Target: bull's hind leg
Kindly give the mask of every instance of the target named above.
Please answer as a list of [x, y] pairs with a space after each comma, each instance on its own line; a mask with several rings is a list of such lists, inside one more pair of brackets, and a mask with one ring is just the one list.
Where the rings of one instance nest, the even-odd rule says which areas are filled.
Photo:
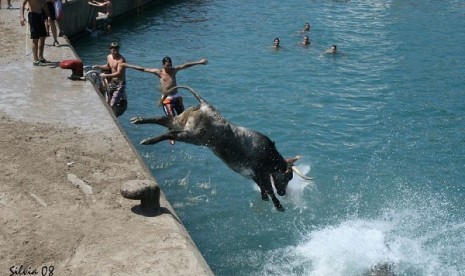
[[163, 116], [161, 117], [152, 117], [148, 118], [136, 117], [131, 118], [130, 120], [132, 124], [157, 124], [166, 127], [170, 129], [173, 128], [173, 117]]

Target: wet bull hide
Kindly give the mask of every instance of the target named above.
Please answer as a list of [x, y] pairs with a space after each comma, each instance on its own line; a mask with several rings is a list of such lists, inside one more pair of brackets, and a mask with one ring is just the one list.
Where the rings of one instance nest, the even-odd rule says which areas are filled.
[[[192, 89], [186, 86], [179, 86], [175, 88], [183, 88], [189, 90], [200, 103], [196, 106], [187, 108], [183, 113], [175, 117], [166, 116], [147, 118], [135, 117], [130, 120], [134, 124], [157, 124], [166, 127], [169, 131], [155, 137], [145, 139], [140, 143], [145, 145], [154, 144], [166, 140], [173, 140], [207, 147], [234, 171], [247, 178], [254, 180], [259, 186], [262, 200], [269, 200], [270, 196], [275, 206], [280, 212], [285, 210], [275, 195], [272, 185], [272, 181], [279, 196], [285, 195], [288, 183], [293, 178], [293, 163], [298, 160], [299, 156], [285, 160], [277, 150], [274, 143], [266, 136], [253, 130], [231, 124], [210, 104], [209, 104]], [[305, 177], [298, 171], [294, 170], [301, 176]]]

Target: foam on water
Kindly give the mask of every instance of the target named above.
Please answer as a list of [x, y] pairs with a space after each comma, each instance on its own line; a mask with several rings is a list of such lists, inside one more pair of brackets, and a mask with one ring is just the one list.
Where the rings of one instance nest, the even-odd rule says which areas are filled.
[[[304, 192], [307, 191], [311, 192], [312, 189], [316, 188], [314, 180], [307, 180], [303, 179], [294, 173], [293, 179], [290, 181], [286, 190], [286, 195], [280, 199], [284, 202], [290, 203], [294, 204], [293, 209], [299, 210], [301, 212], [307, 208], [307, 202], [304, 196]], [[309, 176], [310, 170], [310, 165], [296, 165], [297, 168], [305, 175]], [[260, 190], [258, 186], [255, 182], [252, 182], [252, 189], [259, 192]], [[276, 195], [276, 189], [275, 192]]]
[[[305, 192], [312, 192], [312, 190], [316, 188], [315, 180], [307, 180], [303, 179], [295, 173], [294, 174], [293, 179], [289, 182], [286, 194], [286, 201], [290, 201], [294, 204], [294, 208], [301, 212], [305, 210], [308, 206], [307, 205], [307, 201], [305, 197]], [[312, 177], [310, 173], [311, 169], [310, 165], [301, 164], [303, 165], [295, 165], [304, 175]]]
[[463, 275], [464, 268], [460, 251], [465, 247], [465, 237], [461, 234], [465, 229], [465, 223], [457, 223], [448, 211], [449, 205], [440, 197], [432, 198], [424, 194], [412, 193], [406, 190], [404, 197], [392, 202], [376, 219], [367, 219], [352, 217], [342, 219], [340, 223], [329, 224], [328, 226], [303, 232], [300, 242], [294, 246], [289, 246], [268, 252], [263, 256], [268, 256], [264, 266], [256, 275], [264, 275], [362, 275], [368, 272], [374, 265], [392, 264], [393, 272], [397, 275]]

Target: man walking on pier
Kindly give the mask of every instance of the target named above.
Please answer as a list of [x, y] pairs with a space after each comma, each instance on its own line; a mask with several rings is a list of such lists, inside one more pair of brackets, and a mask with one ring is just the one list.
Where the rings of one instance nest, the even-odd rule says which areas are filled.
[[20, 22], [22, 26], [25, 26], [25, 22], [24, 13], [26, 4], [29, 4], [28, 22], [30, 26], [30, 38], [32, 39], [32, 43], [33, 65], [38, 66], [49, 63], [43, 56], [45, 43], [45, 39], [47, 35], [47, 33], [44, 22], [44, 19], [42, 15], [42, 10], [44, 10], [48, 17], [50, 13], [45, 0], [23, 0], [23, 1], [20, 7]]

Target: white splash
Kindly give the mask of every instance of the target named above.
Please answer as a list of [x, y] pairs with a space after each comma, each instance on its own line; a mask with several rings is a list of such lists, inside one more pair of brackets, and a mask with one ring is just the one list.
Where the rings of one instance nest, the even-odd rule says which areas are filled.
[[[298, 176], [294, 172], [294, 177], [289, 183], [286, 192], [286, 201], [291, 201], [295, 205], [294, 209], [298, 209], [302, 211], [307, 208], [306, 200], [305, 202], [304, 198], [304, 194], [305, 190], [311, 191], [312, 189], [316, 187], [314, 180], [305, 180]], [[308, 176], [311, 170], [310, 165], [303, 164], [303, 165], [296, 166], [303, 174]]]
[[[334, 276], [359, 275], [364, 275], [375, 265], [391, 264], [395, 275], [425, 275], [429, 276], [442, 275], [458, 276], [463, 274], [461, 269], [444, 256], [460, 253], [464, 243], [464, 238], [455, 238], [463, 229], [465, 224], [452, 222], [437, 226], [434, 222], [436, 213], [430, 210], [407, 209], [403, 210], [391, 209], [384, 212], [380, 218], [375, 219], [349, 218], [341, 222], [318, 229], [314, 229], [304, 233], [299, 244], [274, 250], [265, 254], [268, 258], [260, 274], [277, 275], [307, 275], [311, 276], [330, 275]], [[421, 230], [417, 228], [425, 219], [430, 221], [426, 229]], [[451, 239], [446, 236], [451, 231], [457, 232], [450, 234]]]

